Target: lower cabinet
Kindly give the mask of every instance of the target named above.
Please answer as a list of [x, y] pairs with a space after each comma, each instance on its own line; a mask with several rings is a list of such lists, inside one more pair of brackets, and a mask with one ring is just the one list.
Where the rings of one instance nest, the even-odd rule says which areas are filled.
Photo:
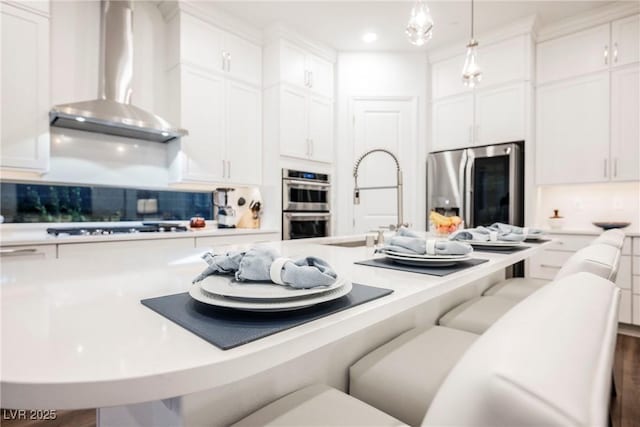
[[205, 248], [214, 249], [217, 247], [231, 245], [242, 245], [263, 243], [267, 242], [280, 240], [280, 235], [277, 233], [270, 233], [266, 234], [255, 234], [227, 236], [214, 236], [196, 237], [195, 242], [195, 248]]
[[194, 249], [194, 238], [171, 238], [166, 239], [102, 242], [58, 244], [58, 258], [62, 260], [71, 259], [81, 260], [79, 259], [95, 260], [98, 262], [104, 262], [110, 259], [125, 258], [135, 261], [149, 260], [152, 257], [157, 257], [166, 255], [173, 256], [184, 250]]
[[[626, 238], [623, 248], [615, 284], [621, 289], [621, 297], [619, 309], [619, 322], [640, 325], [640, 238]], [[555, 276], [562, 266], [575, 252], [591, 243], [596, 236], [572, 235], [557, 235], [552, 235], [554, 242], [543, 251], [529, 259], [529, 277], [548, 280], [553, 280]], [[632, 250], [632, 239], [634, 244]]]

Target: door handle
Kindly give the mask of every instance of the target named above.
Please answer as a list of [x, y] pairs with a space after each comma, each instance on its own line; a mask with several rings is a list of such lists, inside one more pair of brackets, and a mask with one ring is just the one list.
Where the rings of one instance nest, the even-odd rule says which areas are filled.
[[616, 63], [618, 62], [618, 44], [616, 41], [613, 46], [613, 62]]
[[605, 157], [604, 162], [604, 177], [607, 178], [608, 176], [608, 161]]
[[0, 255], [9, 254], [19, 254], [34, 253], [38, 252], [36, 248], [23, 248], [21, 249], [1, 249], [0, 251]]
[[608, 45], [605, 45], [604, 48], [604, 64], [607, 65], [608, 65], [609, 59], [609, 49]]

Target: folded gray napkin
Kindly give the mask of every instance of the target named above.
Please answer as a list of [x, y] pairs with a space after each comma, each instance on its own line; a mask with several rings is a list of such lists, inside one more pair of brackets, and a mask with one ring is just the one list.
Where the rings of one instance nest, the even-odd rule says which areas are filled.
[[523, 234], [527, 236], [536, 235], [542, 235], [544, 234], [543, 230], [533, 228], [521, 227], [508, 224], [500, 223], [496, 222], [487, 228], [494, 230], [501, 231], [499, 232], [506, 233]]
[[470, 241], [487, 242], [492, 240], [514, 242], [520, 242], [526, 240], [526, 235], [510, 232], [512, 231], [505, 231], [495, 230], [485, 227], [475, 227], [477, 228], [459, 230], [453, 233], [448, 238], [453, 241]]
[[229, 275], [233, 274], [236, 280], [240, 282], [253, 281], [271, 281], [280, 285], [286, 285], [296, 288], [310, 288], [322, 286], [328, 286], [334, 283], [337, 277], [336, 273], [324, 260], [314, 257], [307, 257], [296, 260], [282, 258], [278, 252], [268, 247], [255, 247], [246, 252], [230, 252], [224, 255], [216, 255], [209, 253], [204, 254], [202, 258], [208, 263], [206, 270], [194, 279], [193, 283], [199, 282], [209, 275], [216, 274]]
[[422, 255], [426, 254], [435, 255], [465, 255], [473, 251], [472, 247], [466, 243], [453, 241], [430, 239], [428, 240], [421, 237], [415, 232], [402, 227], [397, 232], [394, 236], [390, 238], [387, 244], [381, 248], [377, 249], [376, 252], [382, 252], [391, 251], [406, 254], [415, 254]]

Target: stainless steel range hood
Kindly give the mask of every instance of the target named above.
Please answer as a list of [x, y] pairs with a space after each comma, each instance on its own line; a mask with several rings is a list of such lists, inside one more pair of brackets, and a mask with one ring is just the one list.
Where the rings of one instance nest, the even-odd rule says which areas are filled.
[[114, 0], [102, 0], [101, 5], [101, 67], [99, 99], [55, 106], [49, 113], [51, 126], [67, 128], [158, 142], [167, 142], [189, 134], [186, 130], [174, 127], [164, 119], [131, 104], [131, 84], [133, 73], [133, 12], [132, 1]]

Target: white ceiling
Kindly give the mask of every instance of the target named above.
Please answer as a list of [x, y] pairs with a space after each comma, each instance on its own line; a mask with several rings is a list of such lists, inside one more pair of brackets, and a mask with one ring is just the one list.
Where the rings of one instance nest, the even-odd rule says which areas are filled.
[[[465, 39], [469, 37], [470, 1], [452, 0], [427, 1], [435, 23], [433, 39], [423, 49], [410, 45], [403, 34], [413, 2], [404, 0], [386, 1], [266, 1], [214, 1], [216, 5], [232, 15], [260, 28], [279, 22], [305, 35], [342, 51], [361, 51], [366, 50], [389, 51], [416, 51], [444, 46], [449, 43]], [[476, 33], [480, 33], [537, 13], [541, 26], [613, 2], [609, 1], [500, 1], [476, 0]], [[371, 44], [364, 43], [360, 37], [367, 31], [378, 33], [378, 40]]]

